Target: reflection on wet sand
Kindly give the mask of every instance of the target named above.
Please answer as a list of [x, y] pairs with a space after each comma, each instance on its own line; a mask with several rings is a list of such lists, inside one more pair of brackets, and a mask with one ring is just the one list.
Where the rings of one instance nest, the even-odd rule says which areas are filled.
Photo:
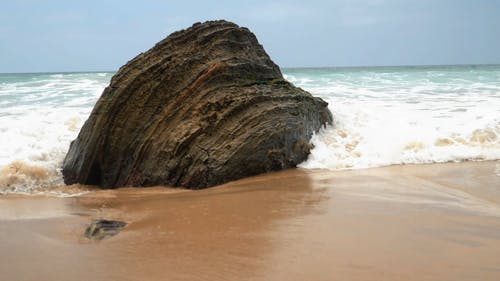
[[[112, 260], [115, 255], [124, 256], [130, 253], [139, 258], [129, 266], [135, 266], [140, 263], [140, 270], [133, 273], [138, 280], [145, 275], [151, 278], [161, 280], [167, 276], [173, 280], [227, 280], [264, 278], [259, 273], [259, 269], [266, 266], [266, 257], [274, 250], [273, 231], [282, 219], [306, 215], [314, 210], [323, 197], [323, 192], [313, 190], [306, 172], [285, 172], [266, 177], [248, 179], [214, 189], [198, 191], [188, 191], [172, 194], [164, 194], [160, 192], [144, 195], [140, 190], [114, 191], [107, 192], [115, 199], [102, 201], [101, 195], [80, 198], [77, 203], [88, 209], [98, 209], [114, 218], [132, 222], [125, 233], [108, 244], [113, 250], [106, 250], [102, 255], [112, 254], [105, 260]], [[110, 266], [123, 266], [127, 261], [119, 261]], [[118, 211], [109, 212], [100, 206]]]
[[[0, 252], [4, 253], [0, 259], [0, 271], [6, 280], [296, 280], [498, 280], [500, 276], [500, 239], [499, 178], [494, 172], [495, 162], [402, 166], [343, 172], [292, 170], [241, 180], [208, 190], [194, 191], [160, 188], [107, 190], [90, 193], [80, 197], [64, 198], [10, 196], [0, 197]], [[90, 242], [81, 236], [90, 219], [105, 218], [127, 221], [129, 225], [118, 235], [100, 242]]]

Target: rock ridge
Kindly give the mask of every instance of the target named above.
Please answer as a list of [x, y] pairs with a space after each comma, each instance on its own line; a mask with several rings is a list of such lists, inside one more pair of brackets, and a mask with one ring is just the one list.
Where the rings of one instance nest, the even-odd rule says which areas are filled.
[[284, 79], [279, 68], [269, 57], [252, 32], [231, 22], [221, 20], [195, 24], [189, 28], [173, 33], [146, 52], [140, 54], [119, 69], [101, 96], [77, 137], [71, 144], [63, 164], [64, 183], [71, 184], [76, 183], [97, 185], [103, 187], [170, 185], [199, 189], [261, 173], [293, 167], [306, 159], [311, 147], [309, 141], [313, 133], [332, 120], [326, 102], [293, 85]]

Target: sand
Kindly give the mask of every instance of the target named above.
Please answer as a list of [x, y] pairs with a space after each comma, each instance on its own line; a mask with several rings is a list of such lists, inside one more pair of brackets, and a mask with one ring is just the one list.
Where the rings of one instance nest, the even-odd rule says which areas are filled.
[[[470, 162], [445, 164], [396, 166], [354, 171], [292, 170], [249, 178], [206, 190], [190, 191], [168, 188], [126, 189], [99, 191], [72, 198], [12, 195], [0, 196], [0, 275], [2, 280], [265, 280], [500, 280], [500, 177], [498, 173], [500, 162]], [[86, 226], [94, 218], [118, 219], [130, 223], [119, 235], [99, 242], [86, 240], [82, 235]]]

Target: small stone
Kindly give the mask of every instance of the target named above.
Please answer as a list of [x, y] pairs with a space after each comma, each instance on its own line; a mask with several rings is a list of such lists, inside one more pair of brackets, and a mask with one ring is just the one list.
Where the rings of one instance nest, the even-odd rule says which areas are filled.
[[94, 240], [101, 240], [115, 235], [119, 233], [126, 225], [126, 223], [121, 221], [108, 220], [102, 219], [94, 220], [87, 228], [84, 235], [86, 238]]

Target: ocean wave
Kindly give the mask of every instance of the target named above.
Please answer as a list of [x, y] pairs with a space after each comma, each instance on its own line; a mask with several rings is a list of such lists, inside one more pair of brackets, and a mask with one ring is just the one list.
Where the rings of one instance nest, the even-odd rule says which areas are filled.
[[17, 160], [1, 168], [0, 169], [0, 194], [11, 193], [31, 193], [36, 188], [44, 189], [50, 186], [60, 184], [60, 176], [57, 175], [57, 170], [50, 168], [32, 164], [23, 161]]
[[[286, 78], [297, 85], [328, 101], [334, 117], [334, 124], [314, 135], [311, 141], [315, 145], [308, 160], [299, 165], [304, 168], [347, 169], [357, 169], [398, 164], [410, 164], [478, 160], [500, 160], [500, 67], [466, 71], [398, 69], [384, 72], [384, 70], [306, 69], [284, 70]], [[0, 75], [0, 194], [15, 193], [49, 193], [68, 196], [85, 192], [85, 188], [74, 188], [74, 192], [65, 193], [60, 168], [70, 143], [76, 136], [102, 91], [109, 82], [112, 73], [74, 73], [70, 74], [48, 74]], [[500, 176], [500, 168], [495, 172]]]
[[314, 135], [311, 141], [314, 147], [307, 161], [300, 163], [300, 167], [309, 169], [320, 168], [333, 170], [358, 169], [403, 164], [424, 164], [450, 162], [473, 161], [496, 160], [500, 159], [500, 144], [498, 140], [500, 135], [500, 127], [492, 128], [477, 129], [464, 135], [455, 133], [447, 135], [442, 135], [437, 132], [434, 137], [429, 136], [423, 137], [403, 135], [399, 137], [391, 137], [386, 130], [380, 129], [380, 136], [372, 137], [341, 127], [334, 126], [323, 129], [318, 133]]
[[6, 80], [0, 86], [0, 130], [1, 134], [0, 145], [0, 194], [17, 193], [31, 194], [52, 193], [62, 197], [80, 193], [80, 191], [63, 192], [59, 187], [64, 185], [60, 169], [61, 165], [70, 143], [76, 136], [84, 121], [88, 116], [100, 94], [109, 81], [110, 74], [103, 75], [82, 73], [83, 74], [25, 74], [0, 76], [0, 80]]
[[[494, 73], [478, 73], [481, 79], [466, 73], [426, 72], [409, 74], [402, 72], [379, 74], [365, 74], [353, 73], [350, 78], [344, 74], [338, 77], [334, 72], [326, 72], [322, 75], [330, 77], [327, 83], [322, 78], [302, 84], [302, 76], [310, 76], [310, 73], [297, 71], [287, 78], [310, 92], [327, 100], [334, 117], [334, 125], [313, 136], [312, 141], [315, 147], [307, 161], [301, 164], [302, 168], [355, 169], [401, 164], [410, 164], [489, 160], [500, 160], [500, 82], [496, 79], [498, 70]], [[364, 75], [371, 76], [368, 80]], [[490, 79], [484, 79], [487, 74]]]
[[65, 186], [62, 180], [62, 176], [58, 168], [42, 166], [22, 161], [15, 161], [1, 168], [0, 169], [0, 195], [15, 194], [38, 195], [51, 195], [61, 197], [70, 197], [82, 195], [90, 192], [93, 188], [79, 185]]

